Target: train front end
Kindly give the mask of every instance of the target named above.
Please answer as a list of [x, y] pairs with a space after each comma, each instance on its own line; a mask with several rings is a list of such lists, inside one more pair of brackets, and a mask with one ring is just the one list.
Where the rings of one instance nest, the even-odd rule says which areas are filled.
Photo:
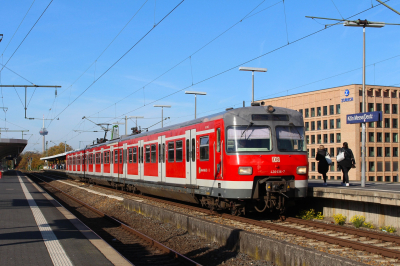
[[308, 185], [308, 164], [304, 130], [302, 114], [292, 109], [269, 106], [252, 107], [236, 109], [224, 114], [226, 163], [229, 167], [224, 175], [238, 184], [245, 184], [241, 190], [242, 200], [236, 200], [231, 210], [234, 214], [244, 213], [246, 208], [252, 207], [259, 212], [277, 210], [283, 213], [288, 200], [306, 196]]

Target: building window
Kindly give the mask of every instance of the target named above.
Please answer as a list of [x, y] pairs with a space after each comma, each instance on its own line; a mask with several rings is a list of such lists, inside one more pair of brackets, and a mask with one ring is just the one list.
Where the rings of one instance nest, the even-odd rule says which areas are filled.
[[336, 135], [336, 142], [339, 143], [341, 142], [341, 135], [342, 134], [338, 133]]
[[327, 106], [323, 106], [323, 115], [326, 116], [328, 112], [327, 110]]
[[385, 147], [385, 157], [390, 157], [390, 147]]
[[359, 112], [363, 112], [362, 103], [360, 103], [360, 105]]
[[382, 157], [382, 147], [377, 147], [377, 157]]
[[308, 131], [309, 131], [309, 122], [305, 122], [305, 130]]
[[183, 143], [182, 140], [180, 141], [176, 141], [176, 162], [182, 162], [183, 160], [183, 145], [182, 147]]
[[330, 170], [331, 172], [335, 171], [335, 166], [333, 161], [330, 166]]
[[398, 182], [398, 177], [397, 176], [393, 176], [393, 182]]
[[376, 122], [377, 124], [377, 128], [382, 128], [382, 121], [378, 121]]
[[324, 143], [328, 143], [328, 134], [324, 134], [323, 137], [323, 139]]
[[374, 128], [374, 122], [369, 122], [368, 124], [369, 128]]
[[341, 128], [341, 123], [340, 119], [336, 119], [336, 128], [339, 128], [337, 129]]
[[374, 142], [374, 133], [372, 132], [367, 133], [369, 134], [369, 142]]
[[376, 177], [372, 176], [367, 177], [369, 178], [369, 181], [374, 181], [376, 179], [374, 178]]
[[399, 170], [398, 167], [398, 162], [397, 161], [393, 161], [393, 167], [392, 171], [395, 172], [397, 172]]
[[377, 172], [382, 172], [383, 170], [383, 164], [380, 160], [378, 163], [377, 161]]
[[385, 128], [390, 128], [390, 119], [389, 118], [385, 118], [384, 120], [385, 124]]
[[373, 112], [374, 110], [374, 104], [372, 103], [368, 103], [368, 112]]
[[341, 170], [341, 168], [339, 164], [337, 164], [336, 169], [336, 171], [340, 172]]
[[305, 110], [305, 117], [308, 118], [309, 116], [309, 110], [307, 107]]
[[311, 144], [315, 144], [315, 135], [312, 135], [311, 138]]
[[376, 111], [382, 111], [382, 104], [381, 103], [377, 103], [376, 106]]
[[390, 172], [391, 171], [390, 167], [391, 169], [390, 165], [391, 167], [391, 163], [389, 162], [385, 162], [385, 170], [386, 172]]
[[207, 136], [205, 137], [201, 137], [200, 140], [200, 159], [201, 161], [208, 160], [209, 158], [209, 137]]
[[327, 120], [323, 120], [323, 129], [328, 129], [328, 121]]
[[334, 135], [332, 132], [330, 135], [330, 143], [334, 143]]
[[393, 157], [398, 157], [398, 147], [393, 147]]
[[316, 154], [315, 156], [315, 149], [311, 149], [311, 157], [314, 158], [315, 158]]
[[312, 121], [311, 124], [311, 129], [312, 131], [315, 130], [315, 121]]
[[392, 104], [392, 114], [397, 114], [398, 112], [397, 104]]
[[299, 109], [299, 111], [303, 117], [303, 109]]
[[377, 181], [382, 182], [383, 178], [382, 176], [377, 176]]
[[334, 129], [334, 119], [330, 119], [330, 129]]
[[330, 105], [329, 108], [329, 113], [330, 115], [334, 115], [334, 105]]
[[398, 133], [393, 133], [392, 142], [397, 143], [398, 143]]
[[315, 162], [312, 162], [311, 165], [311, 171], [315, 171]]
[[386, 90], [384, 92], [384, 97], [388, 98], [389, 96], [389, 92], [390, 91]]
[[390, 142], [390, 133], [385, 133], [385, 142], [388, 142], [386, 143]]
[[395, 90], [396, 91], [392, 91], [392, 95], [391, 98], [397, 98], [397, 91]]
[[309, 144], [309, 135], [306, 135], [306, 144]]
[[322, 140], [321, 141], [321, 136], [319, 133], [317, 136], [317, 143], [319, 144], [323, 143], [321, 142]]
[[336, 114], [340, 114], [340, 104], [337, 104], [336, 107]]
[[398, 119], [392, 119], [392, 128], [398, 128]]
[[375, 163], [373, 162], [369, 162], [369, 172], [375, 172]]
[[386, 114], [390, 114], [390, 104], [384, 104], [384, 113]]
[[317, 116], [321, 116], [321, 107], [317, 107]]
[[311, 117], [315, 117], [315, 108], [311, 108]]
[[369, 157], [375, 157], [374, 147], [369, 147]]
[[372, 97], [373, 97], [373, 90], [371, 89], [369, 90], [367, 90], [367, 96]]
[[333, 157], [334, 157], [335, 152], [334, 154], [334, 148], [330, 148], [330, 156]]
[[317, 121], [317, 130], [321, 130], [321, 121]]
[[382, 134], [383, 133], [379, 132], [377, 134], [377, 142], [382, 142]]
[[390, 182], [391, 180], [390, 181], [390, 176], [385, 176], [385, 182]]

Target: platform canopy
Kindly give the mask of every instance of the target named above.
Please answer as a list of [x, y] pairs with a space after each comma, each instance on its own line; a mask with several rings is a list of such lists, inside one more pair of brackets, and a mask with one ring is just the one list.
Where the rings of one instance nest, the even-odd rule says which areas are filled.
[[39, 159], [42, 160], [53, 161], [58, 160], [65, 160], [66, 158], [66, 154], [70, 153], [68, 152], [64, 152], [66, 153], [62, 153], [46, 157], [43, 157]]
[[10, 139], [0, 138], [0, 159], [7, 158], [15, 158], [19, 156], [19, 155], [24, 149], [28, 142], [26, 139]]

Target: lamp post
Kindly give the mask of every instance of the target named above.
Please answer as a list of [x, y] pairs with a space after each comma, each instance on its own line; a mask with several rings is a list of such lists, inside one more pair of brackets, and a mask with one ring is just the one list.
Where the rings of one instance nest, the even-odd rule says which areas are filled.
[[253, 104], [254, 100], [254, 72], [267, 72], [267, 68], [261, 68], [245, 67], [239, 67], [239, 71], [252, 71], [252, 101], [251, 101]]
[[163, 129], [163, 108], [171, 108], [171, 105], [154, 105], [154, 107], [161, 107], [162, 111], [161, 113], [162, 117], [161, 122], [161, 126]]
[[185, 94], [194, 94], [195, 96], [195, 120], [197, 117], [197, 95], [207, 95], [207, 93], [205, 92], [188, 91], [187, 91], [185, 91]]
[[137, 126], [137, 119], [140, 118], [145, 118], [142, 116], [128, 116], [130, 117], [125, 116], [125, 135], [127, 135], [127, 128], [128, 128], [127, 124], [127, 120], [130, 118], [136, 118], [136, 128]]
[[[367, 27], [371, 27], [380, 28], [386, 25], [382, 22], [372, 22], [365, 20], [358, 20], [356, 21], [344, 21], [343, 25], [346, 26], [359, 27], [363, 27], [363, 65], [362, 98], [362, 112], [366, 113], [366, 105], [365, 84], [365, 80], [366, 76], [365, 67], [366, 58], [365, 53], [365, 28]], [[366, 122], [362, 122], [362, 163], [361, 168], [362, 166], [361, 179], [361, 187], [365, 187], [366, 179], [366, 157], [365, 159], [366, 151]]]

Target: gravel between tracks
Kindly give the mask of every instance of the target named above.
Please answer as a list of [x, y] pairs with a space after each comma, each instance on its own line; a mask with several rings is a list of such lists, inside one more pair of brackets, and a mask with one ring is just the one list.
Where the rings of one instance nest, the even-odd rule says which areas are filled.
[[274, 265], [271, 262], [255, 260], [245, 254], [233, 252], [218, 244], [199, 237], [188, 234], [185, 230], [179, 229], [168, 223], [163, 223], [157, 220], [146, 217], [137, 213], [126, 210], [122, 205], [120, 201], [103, 196], [96, 195], [80, 189], [58, 182], [52, 181], [50, 184], [94, 207], [116, 218], [130, 226], [136, 230], [146, 235], [188, 257], [203, 265], [217, 266], [218, 265], [237, 266], [252, 265], [256, 266], [267, 265], [265, 266]]

